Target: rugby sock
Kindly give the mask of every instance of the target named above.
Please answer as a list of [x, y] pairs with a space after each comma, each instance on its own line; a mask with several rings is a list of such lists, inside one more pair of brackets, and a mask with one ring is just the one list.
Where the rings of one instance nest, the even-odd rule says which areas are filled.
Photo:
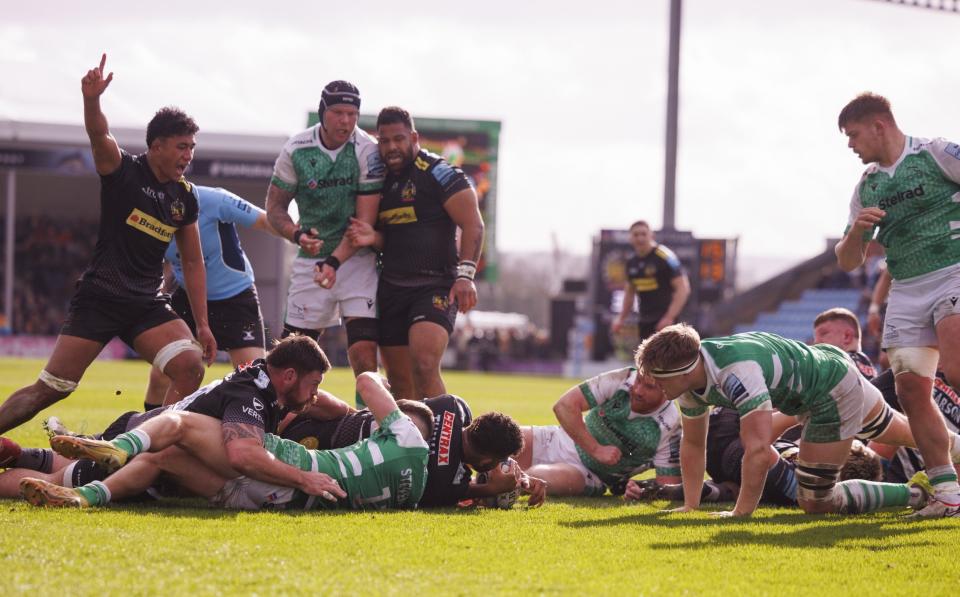
[[76, 488], [76, 491], [82, 495], [86, 499], [90, 506], [98, 506], [108, 504], [111, 500], [111, 492], [102, 481], [94, 481], [83, 486]]
[[52, 472], [54, 453], [51, 449], [29, 448], [23, 448], [19, 457], [14, 462], [13, 467], [33, 470], [44, 473], [48, 473]]
[[361, 396], [359, 392], [357, 392], [359, 391], [355, 392], [355, 399], [356, 407], [359, 411], [367, 407]]
[[939, 500], [945, 503], [953, 505], [960, 502], [960, 485], [958, 485], [958, 477], [955, 468], [951, 465], [944, 465], [937, 467], [930, 467], [926, 469], [929, 480], [934, 489], [934, 496]]
[[911, 500], [911, 490], [906, 484], [883, 483], [855, 479], [841, 482], [837, 485], [837, 494], [841, 513], [856, 514], [874, 511], [881, 508], [893, 506], [907, 506]]
[[151, 442], [149, 435], [139, 429], [134, 429], [128, 432], [118, 435], [115, 439], [110, 442], [113, 446], [125, 452], [130, 456], [134, 456], [138, 454], [149, 450]]

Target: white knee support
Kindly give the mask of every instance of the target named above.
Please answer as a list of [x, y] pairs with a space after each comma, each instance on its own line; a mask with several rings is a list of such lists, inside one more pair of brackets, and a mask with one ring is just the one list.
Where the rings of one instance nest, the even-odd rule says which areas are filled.
[[68, 394], [72, 393], [78, 387], [78, 382], [60, 378], [50, 374], [47, 370], [42, 370], [39, 376], [39, 380], [55, 391]]
[[804, 500], [816, 502], [833, 502], [835, 498], [836, 483], [840, 473], [841, 466], [829, 463], [809, 463], [798, 459], [795, 472], [798, 484], [797, 493], [798, 500]]
[[153, 364], [156, 367], [162, 372], [172, 359], [184, 352], [191, 351], [195, 351], [202, 354], [202, 349], [199, 343], [193, 339], [182, 339], [171, 342], [159, 350], [156, 355]]
[[935, 377], [937, 367], [939, 359], [939, 349], [928, 347], [895, 347], [887, 350], [889, 360], [894, 376], [907, 372], [931, 379]]

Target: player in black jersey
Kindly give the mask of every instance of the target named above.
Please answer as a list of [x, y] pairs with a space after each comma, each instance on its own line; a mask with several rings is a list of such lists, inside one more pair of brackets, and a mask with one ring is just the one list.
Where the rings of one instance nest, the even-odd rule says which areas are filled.
[[[530, 494], [530, 505], [536, 505], [543, 501], [546, 487], [541, 480], [526, 476], [516, 469], [517, 476], [505, 474], [494, 465], [522, 450], [522, 436], [519, 426], [509, 417], [500, 413], [487, 413], [474, 419], [470, 408], [462, 398], [447, 394], [422, 401], [434, 412], [433, 434], [428, 440], [430, 450], [427, 465], [427, 483], [419, 507], [449, 507], [469, 498], [486, 497], [513, 490], [521, 483], [525, 492]], [[296, 441], [312, 449], [330, 449], [348, 446], [371, 435], [373, 417], [369, 410], [360, 410], [332, 420], [323, 421], [304, 415], [297, 416], [281, 432], [282, 437]], [[489, 472], [489, 481], [484, 484], [472, 483], [472, 471]]]
[[[387, 107], [380, 112], [377, 123], [380, 155], [388, 170], [380, 203], [376, 230], [368, 224], [353, 219], [347, 238], [359, 246], [373, 246], [382, 252], [382, 268], [378, 292], [379, 324], [379, 345], [392, 390], [397, 397], [419, 399], [446, 393], [440, 370], [440, 362], [453, 329], [457, 311], [465, 313], [477, 305], [477, 292], [473, 281], [482, 250], [484, 227], [475, 190], [465, 174], [436, 155], [421, 149], [412, 117], [403, 108]], [[458, 226], [462, 231], [458, 250], [456, 236]]]
[[626, 261], [626, 283], [621, 314], [611, 323], [611, 331], [616, 335], [632, 311], [635, 297], [639, 300], [639, 318], [638, 330], [640, 342], [665, 326], [673, 324], [683, 309], [690, 294], [690, 284], [686, 273], [676, 255], [669, 248], [655, 242], [653, 232], [646, 221], [640, 220], [630, 225], [630, 241], [636, 254]]
[[[112, 80], [113, 72], [104, 78], [105, 53], [98, 67], [89, 70], [81, 81], [85, 123], [97, 172], [101, 178], [101, 212], [98, 238], [91, 264], [82, 275], [54, 349], [37, 382], [14, 393], [0, 407], [0, 434], [32, 418], [36, 413], [71, 394], [84, 373], [108, 341], [117, 336], [173, 379], [168, 403], [195, 391], [204, 377], [201, 355], [211, 364], [216, 352], [216, 344], [207, 321], [205, 273], [197, 226], [198, 204], [194, 188], [182, 176], [192, 159], [198, 127], [190, 117], [176, 108], [162, 108], [147, 126], [147, 152], [136, 157], [121, 151], [100, 108], [100, 97]], [[176, 316], [159, 292], [164, 252], [175, 235], [180, 248], [190, 301], [197, 324], [198, 346], [186, 324]]]

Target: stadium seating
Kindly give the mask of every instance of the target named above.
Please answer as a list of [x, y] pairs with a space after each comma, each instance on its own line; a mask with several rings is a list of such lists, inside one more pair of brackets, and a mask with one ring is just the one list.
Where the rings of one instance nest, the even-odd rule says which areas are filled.
[[734, 332], [759, 331], [771, 332], [789, 338], [806, 342], [812, 340], [813, 321], [820, 312], [833, 307], [844, 307], [852, 311], [857, 312], [861, 291], [857, 289], [808, 289], [796, 300], [790, 300], [782, 302], [776, 311], [761, 313], [754, 322], [735, 326]]

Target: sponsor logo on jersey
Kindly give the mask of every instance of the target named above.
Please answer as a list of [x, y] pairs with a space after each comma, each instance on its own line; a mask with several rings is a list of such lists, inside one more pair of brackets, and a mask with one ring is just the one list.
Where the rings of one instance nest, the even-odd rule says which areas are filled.
[[258, 421], [262, 424], [264, 423], [262, 416], [255, 410], [247, 406], [241, 407], [242, 412]]
[[317, 437], [312, 436], [308, 436], [299, 440], [299, 443], [309, 450], [313, 450], [318, 449], [319, 445], [319, 441]]
[[183, 221], [185, 214], [185, 206], [183, 202], [177, 197], [170, 205], [171, 218], [175, 221]]
[[739, 378], [735, 375], [731, 373], [724, 381], [722, 387], [724, 395], [736, 405], [738, 403], [747, 397], [748, 393], [745, 387]]
[[306, 185], [312, 190], [330, 188], [349, 185], [353, 183], [353, 177], [338, 177], [336, 178], [322, 180], [310, 179]]
[[416, 212], [412, 206], [390, 209], [379, 212], [378, 217], [378, 224], [383, 225], [387, 225], [408, 224], [417, 222]]
[[954, 143], [950, 143], [945, 146], [944, 152], [952, 156], [957, 159], [960, 159], [960, 145]]
[[430, 164], [425, 160], [423, 158], [418, 156], [415, 160], [414, 164], [416, 168], [420, 170], [425, 171], [429, 168]]
[[914, 189], [905, 191], [900, 191], [893, 195], [881, 199], [878, 203], [878, 207], [885, 210], [898, 204], [906, 200], [917, 197], [921, 197], [925, 195], [924, 185], [922, 184]]
[[385, 165], [382, 161], [378, 152], [373, 152], [367, 156], [367, 176], [370, 178], [381, 178], [385, 176], [386, 170]]
[[143, 193], [152, 199], [157, 200], [163, 200], [165, 197], [165, 193], [162, 191], [158, 191], [150, 186], [145, 186], [140, 189]]
[[409, 499], [413, 485], [412, 469], [406, 468], [401, 471], [400, 474], [401, 478], [398, 485], [397, 498], [398, 505], [405, 505]]
[[126, 223], [130, 226], [159, 240], [166, 242], [170, 242], [177, 228], [167, 225], [143, 212], [138, 209], [134, 208], [126, 219]]
[[252, 330], [246, 329], [241, 331], [243, 332], [242, 333], [241, 340], [246, 341], [251, 341], [255, 340], [255, 338]]
[[262, 402], [258, 399], [255, 396], [252, 401], [253, 405], [253, 406], [257, 411], [261, 411], [264, 410], [264, 406]]
[[415, 200], [416, 196], [416, 187], [412, 181], [407, 181], [400, 195], [403, 202], [411, 202]]
[[443, 162], [438, 162], [432, 172], [434, 177], [442, 186], [446, 187], [449, 182], [457, 175], [457, 171], [458, 170]]
[[438, 466], [446, 466], [450, 464], [450, 452], [452, 437], [453, 426], [455, 421], [455, 416], [453, 412], [449, 411], [445, 411], [443, 415], [443, 420], [438, 444], [437, 455], [437, 462]]

